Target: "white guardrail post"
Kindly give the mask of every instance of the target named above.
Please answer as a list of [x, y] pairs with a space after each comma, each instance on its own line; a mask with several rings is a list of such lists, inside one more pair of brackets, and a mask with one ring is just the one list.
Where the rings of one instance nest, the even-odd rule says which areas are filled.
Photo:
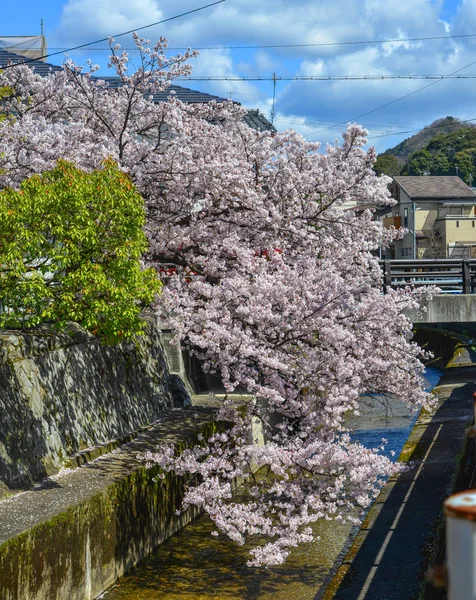
[[457, 493], [449, 497], [444, 504], [446, 520], [446, 533], [448, 580], [448, 600], [476, 600], [476, 490], [470, 490], [463, 492]]

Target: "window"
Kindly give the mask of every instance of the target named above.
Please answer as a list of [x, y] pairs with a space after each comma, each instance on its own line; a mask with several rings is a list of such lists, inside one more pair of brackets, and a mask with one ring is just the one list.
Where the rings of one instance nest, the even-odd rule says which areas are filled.
[[404, 211], [404, 227], [407, 227], [408, 225], [408, 208], [405, 208]]
[[475, 222], [473, 219], [472, 224], [473, 229], [475, 226]]
[[404, 257], [404, 248], [401, 248], [401, 256]]
[[456, 221], [456, 227], [459, 228], [459, 221]]

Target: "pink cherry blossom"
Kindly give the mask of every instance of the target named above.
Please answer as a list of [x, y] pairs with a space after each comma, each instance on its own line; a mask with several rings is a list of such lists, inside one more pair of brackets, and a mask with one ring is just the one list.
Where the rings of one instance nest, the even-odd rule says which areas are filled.
[[[204, 370], [219, 374], [229, 394], [217, 417], [228, 424], [225, 431], [178, 455], [170, 445], [148, 454], [147, 459], [188, 478], [184, 504], [202, 507], [215, 522], [217, 529], [238, 543], [252, 542], [251, 565], [281, 564], [293, 546], [313, 540], [309, 525], [320, 519], [349, 519], [354, 506], [366, 507], [376, 495], [383, 478], [398, 469], [378, 451], [366, 448], [351, 439], [345, 423], [345, 413], [358, 410], [363, 393], [372, 392], [391, 396], [415, 408], [429, 404], [432, 398], [422, 390], [423, 352], [412, 340], [411, 326], [403, 311], [418, 305], [418, 296], [410, 290], [381, 292], [382, 275], [374, 252], [402, 233], [383, 229], [368, 207], [390, 204], [386, 178], [374, 175], [375, 150], [363, 150], [366, 131], [350, 124], [339, 143], [322, 148], [293, 131], [258, 133], [243, 124], [244, 109], [232, 103], [184, 105], [171, 95], [169, 101], [154, 105], [150, 95], [165, 88], [177, 76], [190, 73], [187, 62], [194, 52], [167, 59], [165, 39], [152, 48], [136, 35], [135, 40], [140, 53], [139, 69], [131, 72], [129, 57], [112, 41], [111, 67], [124, 84], [118, 90], [94, 78], [95, 66], [83, 69], [69, 60], [62, 71], [42, 78], [25, 66], [0, 71], [0, 84], [13, 90], [3, 103], [13, 116], [0, 122], [0, 184], [15, 186], [31, 174], [52, 168], [59, 158], [68, 159], [85, 169], [96, 169], [110, 155], [130, 175], [145, 201], [150, 252], [144, 261], [157, 267], [167, 286], [153, 309], [176, 330], [178, 340], [201, 360]], [[261, 425], [265, 443], [259, 447], [254, 441], [250, 422]], [[248, 487], [248, 495], [233, 496], [235, 480]], [[238, 391], [245, 390], [253, 400], [240, 400]], [[360, 210], [346, 208], [354, 201]]]

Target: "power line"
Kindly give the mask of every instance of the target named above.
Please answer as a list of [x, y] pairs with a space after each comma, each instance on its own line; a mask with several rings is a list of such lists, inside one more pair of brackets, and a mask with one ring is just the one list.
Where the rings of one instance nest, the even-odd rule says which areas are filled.
[[[422, 131], [422, 129], [413, 129], [409, 130], [392, 133], [380, 134], [382, 135], [369, 136], [368, 139], [372, 139], [391, 136], [396, 135], [400, 135]], [[428, 126], [423, 128], [424, 130], [435, 129], [444, 127], [451, 126], [451, 123], [443, 123], [443, 124], [432, 126]], [[467, 123], [476, 121], [476, 117], [471, 119], [469, 119], [458, 121], [454, 124]]]
[[[422, 130], [420, 129], [410, 129], [412, 126], [378, 124], [362, 123], [360, 124], [366, 128], [371, 129], [376, 133], [380, 132], [384, 135], [376, 135], [368, 136], [368, 140], [379, 137], [384, 137], [387, 135], [398, 135]], [[329, 127], [329, 129], [338, 129], [342, 122], [324, 119], [315, 121], [306, 119], [305, 121], [301, 121], [296, 118], [283, 117], [278, 115], [275, 120], [297, 125], [315, 125], [329, 123], [335, 124]], [[445, 124], [434, 126], [426, 126], [425, 129], [430, 129], [448, 126], [447, 122]], [[395, 131], [391, 134], [388, 130], [390, 129], [400, 129], [401, 131]], [[468, 121], [458, 121], [454, 123], [464, 123]]]
[[[385, 39], [369, 40], [364, 40], [337, 42], [307, 43], [309, 44], [279, 44], [257, 45], [215, 46], [204, 46], [193, 48], [197, 50], [221, 50], [228, 49], [232, 50], [237, 49], [243, 50], [250, 49], [281, 48], [295, 48], [318, 47], [327, 47], [349, 45], [360, 45], [379, 44], [396, 42], [417, 41], [426, 41], [446, 39], [471, 38], [476, 36], [476, 34], [462, 34], [458, 35], [434, 36], [423, 37]], [[169, 47], [169, 50], [183, 50], [187, 47]], [[102, 48], [93, 48], [93, 50], [100, 51], [108, 51], [108, 47]], [[64, 48], [55, 48], [53, 49], [64, 50]], [[127, 48], [124, 50], [136, 50], [133, 48], [131, 49]]]
[[[274, 119], [278, 120], [301, 124], [322, 125], [326, 123], [330, 123], [340, 125], [341, 123], [340, 121], [336, 121], [325, 119], [308, 119], [305, 117], [293, 116], [295, 117], [285, 117], [278, 114]], [[383, 129], [398, 128], [403, 129], [407, 129], [411, 127], [410, 125], [391, 125], [379, 123], [380, 124], [372, 123], [361, 123], [367, 127], [378, 127]], [[305, 122], [299, 121], [300, 118], [305, 120]]]
[[[341, 122], [341, 126], [347, 122], [355, 121], [363, 117], [383, 109], [398, 102], [416, 94], [440, 82], [443, 78], [437, 80], [418, 89], [404, 95], [392, 101], [386, 103], [380, 106], [345, 121]], [[455, 75], [461, 71], [474, 65], [476, 61], [474, 61], [461, 68], [456, 70], [445, 77], [443, 79], [450, 78]], [[320, 133], [333, 128], [329, 127], [311, 133], [306, 135], [306, 137]]]
[[[116, 38], [149, 28], [161, 24], [192, 14], [222, 3], [228, 0], [217, 0], [214, 2], [165, 19], [137, 28], [111, 36]], [[44, 55], [34, 59], [30, 59], [20, 62], [4, 66], [2, 69], [3, 70], [31, 63], [35, 61], [40, 60], [68, 52], [81, 49], [92, 45], [108, 41], [110, 37], [106, 37], [90, 42]]]
[[178, 77], [177, 80], [188, 81], [264, 81], [268, 82], [285, 81], [362, 81], [366, 80], [370, 81], [387, 80], [430, 80], [453, 79], [476, 79], [476, 75], [457, 75], [451, 74], [449, 75], [359, 75], [354, 76], [350, 75], [324, 76], [288, 75], [281, 76], [275, 75], [243, 76], [186, 76]]

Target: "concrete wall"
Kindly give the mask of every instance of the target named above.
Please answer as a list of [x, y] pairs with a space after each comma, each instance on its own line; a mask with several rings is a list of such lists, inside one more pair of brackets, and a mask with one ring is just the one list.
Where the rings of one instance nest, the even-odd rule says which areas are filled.
[[196, 407], [190, 409], [170, 411], [150, 429], [116, 452], [106, 455], [83, 467], [60, 474], [46, 486], [0, 501], [0, 600], [93, 600], [164, 540], [189, 522], [200, 511], [194, 506], [177, 516], [176, 511], [181, 508], [184, 489], [184, 480], [169, 472], [161, 479], [158, 466], [148, 470], [140, 456], [145, 450], [153, 451], [160, 443], [173, 443], [179, 450], [197, 443], [199, 433], [206, 437], [217, 431], [213, 410]]
[[449, 295], [441, 295], [434, 296], [430, 299], [423, 299], [419, 310], [406, 312], [407, 317], [415, 324], [421, 323], [427, 324], [450, 323], [469, 323], [476, 322], [476, 294], [466, 295], [461, 294]]
[[0, 495], [13, 489], [23, 489], [46, 476], [57, 472], [65, 458], [87, 448], [124, 435], [156, 420], [172, 402], [171, 388], [179, 384], [170, 378], [157, 325], [150, 323], [146, 334], [138, 339], [137, 343], [126, 343], [113, 347], [107, 347], [80, 328], [72, 326], [66, 334], [54, 335], [47, 327], [31, 333], [0, 332]]

